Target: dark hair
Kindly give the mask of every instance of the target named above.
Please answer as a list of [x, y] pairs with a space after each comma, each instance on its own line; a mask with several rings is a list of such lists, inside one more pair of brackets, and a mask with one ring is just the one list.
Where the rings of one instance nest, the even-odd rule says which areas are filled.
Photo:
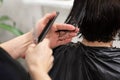
[[76, 23], [80, 29], [80, 33], [84, 36], [83, 37], [89, 41], [93, 41], [108, 42], [114, 39], [115, 36], [120, 28], [120, 0], [75, 0], [73, 6], [73, 7], [70, 13], [65, 22], [66, 23], [75, 25], [74, 24]]

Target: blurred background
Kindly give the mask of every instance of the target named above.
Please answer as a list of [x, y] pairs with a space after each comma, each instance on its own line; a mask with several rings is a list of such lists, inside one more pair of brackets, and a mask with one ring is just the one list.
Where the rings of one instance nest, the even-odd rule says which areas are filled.
[[[57, 19], [56, 22], [63, 23], [64, 23], [65, 20], [71, 9], [73, 2], [73, 0], [0, 0], [0, 43], [7, 41], [11, 39], [27, 32], [32, 28], [34, 27], [36, 22], [47, 13], [55, 11], [59, 11], [60, 13], [60, 14]], [[20, 63], [26, 68], [25, 63], [23, 59], [19, 59]], [[72, 39], [75, 41], [76, 41], [76, 38]]]
[[[55, 11], [59, 11], [60, 13], [59, 17], [57, 18], [56, 22], [63, 23], [71, 9], [73, 1], [71, 0], [0, 0], [3, 1], [0, 5], [0, 17], [2, 16], [3, 19], [3, 16], [6, 16], [10, 18], [9, 20], [6, 20], [6, 17], [4, 17], [3, 22], [8, 24], [14, 27], [15, 27], [20, 30], [24, 33], [28, 32], [34, 25], [35, 27], [35, 22], [36, 22], [47, 13]], [[19, 35], [13, 34], [7, 30], [7, 31], [2, 28], [2, 30], [0, 27], [0, 42], [3, 42], [13, 38], [17, 36]]]

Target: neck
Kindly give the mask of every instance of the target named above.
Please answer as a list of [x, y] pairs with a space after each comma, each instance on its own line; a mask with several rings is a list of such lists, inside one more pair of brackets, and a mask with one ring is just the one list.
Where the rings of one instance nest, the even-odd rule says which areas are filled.
[[110, 41], [112, 42], [103, 42], [93, 41], [95, 42], [87, 41], [85, 38], [84, 40], [83, 38], [82, 43], [87, 46], [98, 47], [112, 47], [112, 43], [114, 42]]

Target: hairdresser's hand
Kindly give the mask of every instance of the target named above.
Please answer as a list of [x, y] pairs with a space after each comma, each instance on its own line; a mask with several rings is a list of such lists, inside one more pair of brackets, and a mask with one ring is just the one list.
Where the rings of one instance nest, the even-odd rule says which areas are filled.
[[[70, 42], [73, 37], [76, 36], [79, 30], [80, 29], [76, 28], [73, 26], [69, 24], [53, 24], [53, 25], [46, 37], [47, 38], [50, 40], [50, 47], [53, 48], [57, 47], [57, 46], [65, 44]], [[51, 13], [46, 15], [39, 21], [37, 25], [37, 29], [40, 31], [38, 31], [39, 33], [37, 34], [40, 34], [44, 27], [48, 22], [49, 20], [53, 18], [56, 14], [55, 12]], [[65, 31], [59, 32], [58, 31], [61, 30], [66, 30], [69, 32], [63, 32]]]
[[48, 72], [51, 68], [53, 64], [53, 61], [54, 59], [52, 55], [52, 51], [49, 47], [49, 40], [48, 39], [44, 39], [42, 42], [37, 45], [33, 44], [32, 44], [29, 46], [27, 52], [26, 50], [26, 55], [25, 59], [28, 66], [28, 68], [32, 77], [35, 79], [33, 80], [50, 80], [50, 77], [48, 76]]
[[[69, 43], [72, 39], [72, 38], [76, 36], [78, 31], [80, 31], [76, 28], [75, 30], [75, 27], [71, 25], [67, 24], [54, 24], [50, 31], [49, 32], [46, 38], [48, 38], [50, 41], [50, 47], [53, 48], [58, 47], [56, 46], [63, 45]], [[63, 31], [57, 32], [60, 30], [69, 30], [67, 32]]]

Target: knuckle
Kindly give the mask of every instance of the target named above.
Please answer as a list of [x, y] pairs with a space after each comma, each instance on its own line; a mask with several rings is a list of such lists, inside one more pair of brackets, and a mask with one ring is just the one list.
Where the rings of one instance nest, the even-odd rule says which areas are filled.
[[51, 56], [51, 62], [55, 61], [54, 60], [54, 56]]
[[44, 16], [47, 18], [49, 18], [50, 14], [51, 13], [48, 13]]
[[51, 56], [53, 52], [53, 51], [51, 49], [49, 52]]

